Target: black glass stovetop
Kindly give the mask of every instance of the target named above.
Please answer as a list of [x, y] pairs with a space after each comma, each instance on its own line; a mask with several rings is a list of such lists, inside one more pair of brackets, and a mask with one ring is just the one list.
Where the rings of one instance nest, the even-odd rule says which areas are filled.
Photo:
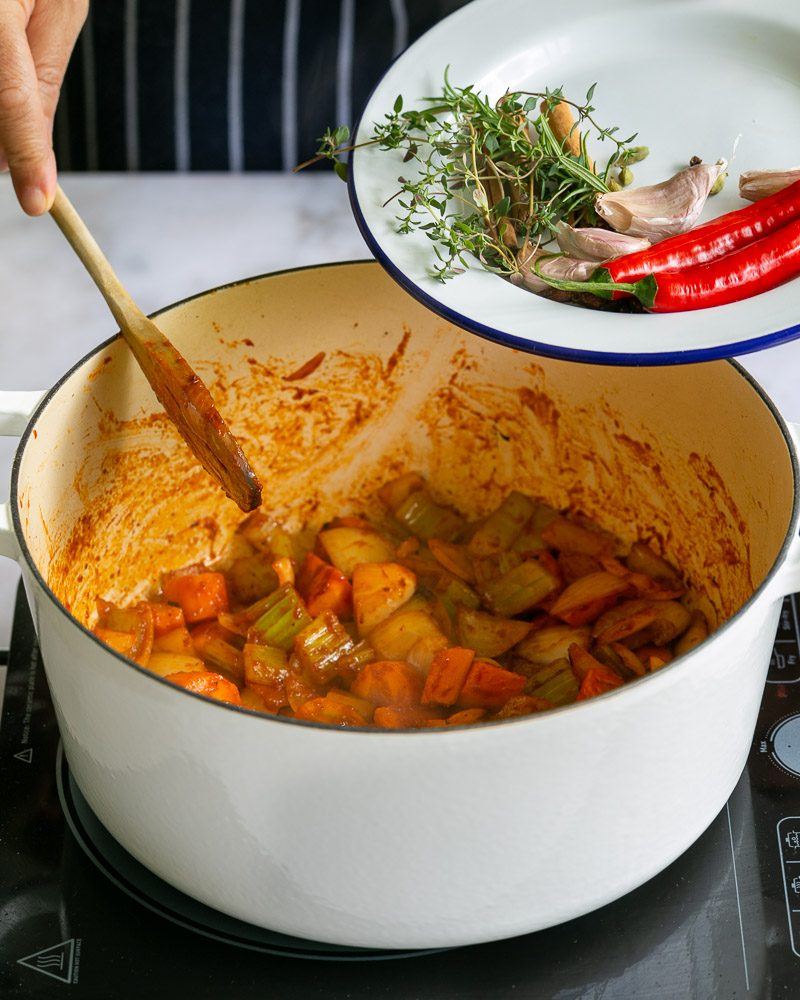
[[[256, 929], [197, 904], [152, 876], [113, 841], [86, 804], [61, 754], [58, 731], [27, 607], [21, 592], [17, 601], [0, 731], [0, 998], [62, 998], [71, 1000], [179, 997], [248, 1000], [252, 998], [326, 998], [392, 1000], [578, 1000], [732, 1000], [800, 997], [800, 648], [798, 644], [798, 598], [786, 599], [748, 766], [728, 803], [699, 841], [663, 873], [619, 901], [559, 927], [502, 942], [448, 951], [397, 953], [340, 948]], [[646, 825], [635, 836], [655, 835]]]

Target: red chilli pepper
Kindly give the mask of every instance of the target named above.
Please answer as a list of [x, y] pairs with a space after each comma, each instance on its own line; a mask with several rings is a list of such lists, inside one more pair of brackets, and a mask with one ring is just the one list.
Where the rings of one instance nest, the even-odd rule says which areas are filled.
[[671, 312], [697, 309], [726, 304], [766, 291], [800, 274], [800, 217], [754, 242], [709, 263], [672, 271], [664, 271], [656, 275], [656, 292], [652, 302], [645, 303], [650, 312]]
[[[664, 240], [645, 250], [623, 256], [608, 262], [603, 267], [610, 281], [623, 283], [634, 282], [648, 274], [680, 270], [710, 263], [756, 242], [800, 216], [800, 180], [783, 189], [741, 209], [730, 212], [688, 232]], [[620, 298], [626, 293], [614, 291], [611, 297]]]

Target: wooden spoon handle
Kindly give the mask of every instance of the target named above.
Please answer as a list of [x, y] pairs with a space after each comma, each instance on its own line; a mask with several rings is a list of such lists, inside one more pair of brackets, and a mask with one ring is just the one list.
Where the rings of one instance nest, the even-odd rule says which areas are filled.
[[252, 510], [261, 504], [261, 485], [224, 420], [217, 410], [208, 389], [179, 352], [158, 327], [145, 316], [121, 283], [86, 226], [59, 186], [50, 213], [101, 292], [144, 374], [167, 413], [199, 461], [244, 512]]

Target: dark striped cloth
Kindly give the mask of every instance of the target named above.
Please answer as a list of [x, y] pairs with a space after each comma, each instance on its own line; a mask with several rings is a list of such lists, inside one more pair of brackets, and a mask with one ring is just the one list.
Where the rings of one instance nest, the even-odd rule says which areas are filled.
[[354, 123], [369, 94], [392, 59], [414, 39], [468, 0], [95, 0], [68, 69], [55, 121], [54, 142], [59, 168], [66, 171], [204, 171], [287, 170], [316, 152], [316, 140], [328, 126]]

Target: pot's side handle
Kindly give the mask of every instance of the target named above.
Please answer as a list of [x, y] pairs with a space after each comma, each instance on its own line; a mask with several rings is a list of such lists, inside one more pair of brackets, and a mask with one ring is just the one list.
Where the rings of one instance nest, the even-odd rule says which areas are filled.
[[37, 405], [44, 395], [43, 391], [34, 390], [30, 391], [0, 391], [0, 436], [18, 436], [22, 433]]
[[[44, 395], [43, 391], [0, 391], [0, 436], [10, 436], [17, 437], [22, 434], [38, 404]], [[2, 503], [0, 507], [0, 556], [5, 556], [17, 561], [19, 557], [19, 548], [13, 528], [10, 503]]]
[[[775, 597], [781, 597], [800, 592], [800, 533], [793, 538], [784, 561], [780, 568], [771, 581], [770, 589]], [[796, 459], [800, 462], [800, 424], [787, 422], [787, 426], [793, 445]], [[800, 486], [796, 486], [795, 504], [800, 504]]]

